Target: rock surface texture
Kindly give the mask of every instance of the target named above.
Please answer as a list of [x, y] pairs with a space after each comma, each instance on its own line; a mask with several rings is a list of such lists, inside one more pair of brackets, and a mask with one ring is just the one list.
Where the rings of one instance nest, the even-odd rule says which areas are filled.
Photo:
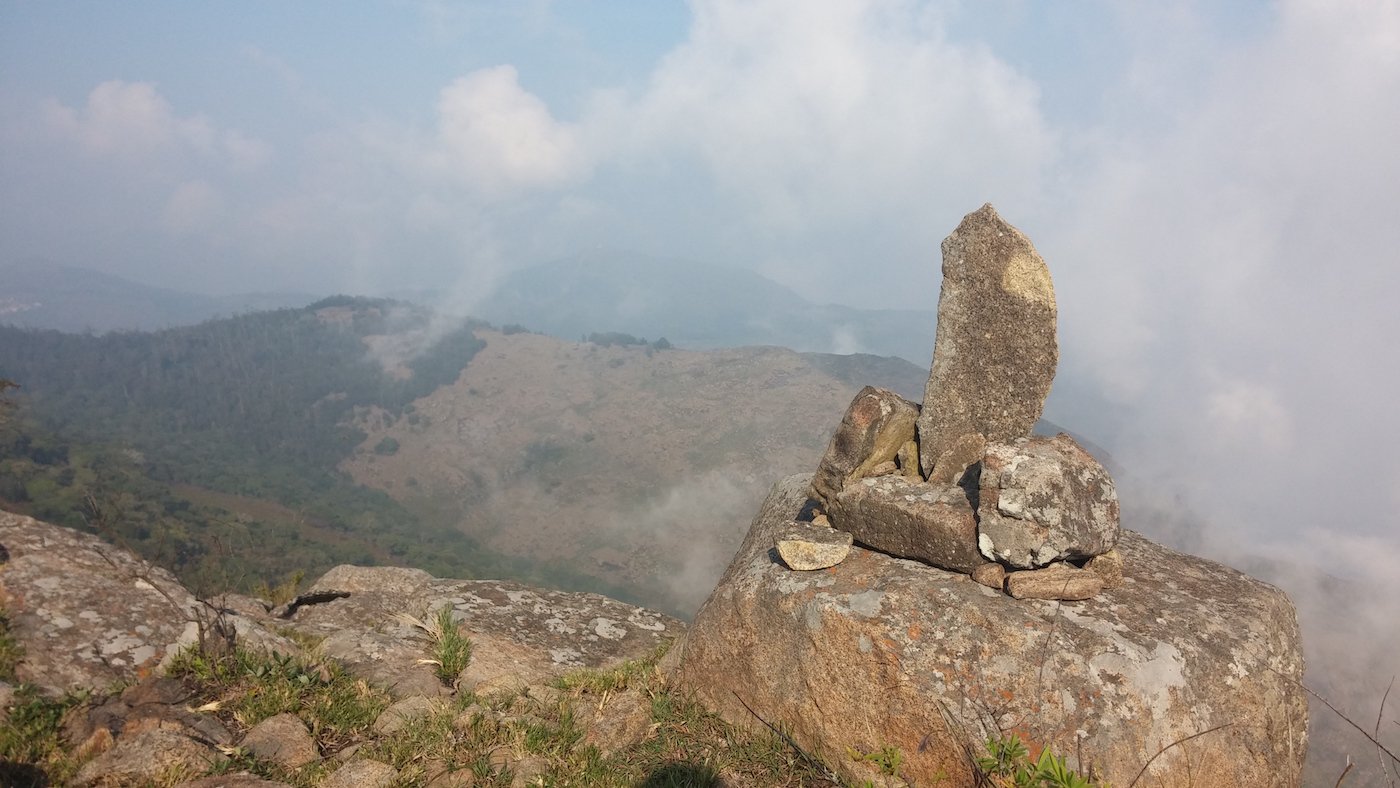
[[1048, 268], [1029, 240], [987, 205], [965, 217], [959, 226], [942, 244], [943, 266], [933, 364], [917, 426], [923, 475], [928, 478], [937, 459], [964, 435], [977, 432], [991, 442], [1004, 442], [1027, 436], [1040, 416], [1052, 384], [1058, 360], [1056, 301]]
[[385, 567], [370, 568], [345, 565], [333, 568], [314, 583], [311, 591], [349, 591], [349, 596], [298, 609], [286, 624], [302, 632], [325, 639], [321, 651], [356, 673], [383, 686], [396, 696], [449, 694], [453, 689], [436, 678], [430, 665], [421, 664], [427, 637], [403, 613], [425, 621], [443, 608], [450, 608], [473, 644], [473, 659], [457, 682], [460, 689], [473, 689], [478, 683], [508, 676], [522, 684], [541, 683], [577, 668], [607, 668], [645, 655], [684, 632], [684, 625], [673, 618], [595, 594], [544, 590], [505, 581], [438, 579], [420, 570]]
[[1114, 484], [1106, 469], [1066, 434], [1048, 438], [1037, 436], [1009, 443], [989, 444], [981, 461], [978, 519], [979, 548], [985, 557], [1017, 569], [1035, 569], [1055, 561], [1088, 558], [1108, 552], [1116, 544], [1119, 532], [1119, 504]]
[[830, 514], [834, 526], [850, 532], [855, 540], [866, 546], [897, 557], [914, 559], [953, 571], [969, 572], [986, 561], [977, 549], [977, 525], [972, 506], [962, 488], [915, 482], [896, 476], [883, 476], [859, 481], [849, 485], [837, 496]]
[[[153, 672], [167, 656], [198, 637], [198, 621], [210, 613], [170, 573], [91, 535], [0, 510], [0, 541], [10, 558], [0, 566], [0, 598], [5, 599], [13, 635], [25, 646], [25, 658], [16, 669], [19, 681], [35, 683], [54, 695], [75, 688], [104, 688], [116, 682], [136, 680]], [[230, 624], [251, 643], [289, 651], [293, 645], [241, 615], [227, 614]]]
[[902, 754], [901, 776], [915, 785], [973, 786], [977, 782], [967, 753], [980, 751], [986, 736], [1003, 729], [1036, 746], [1046, 746], [1116, 785], [1128, 785], [1156, 753], [1182, 738], [1223, 725], [1152, 760], [1142, 780], [1157, 786], [1297, 786], [1306, 747], [1307, 707], [1300, 685], [1303, 663], [1294, 608], [1281, 591], [1226, 567], [1166, 549], [1125, 530], [1117, 548], [1124, 565], [1122, 586], [1076, 604], [1018, 600], [978, 584], [967, 576], [855, 547], [843, 563], [822, 573], [792, 573], [770, 554], [777, 533], [807, 505], [808, 477], [795, 476], [776, 485], [723, 578], [698, 614], [686, 641], [679, 677], [702, 701], [737, 725], [756, 726], [755, 717], [789, 726], [796, 743], [841, 770], [854, 769], [848, 753], [896, 746]]

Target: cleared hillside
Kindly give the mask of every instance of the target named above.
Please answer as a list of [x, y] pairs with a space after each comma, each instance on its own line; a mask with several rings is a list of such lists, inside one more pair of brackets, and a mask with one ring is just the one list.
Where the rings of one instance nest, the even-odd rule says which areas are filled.
[[359, 483], [379, 489], [430, 520], [448, 519], [484, 545], [508, 555], [574, 563], [578, 569], [607, 581], [666, 595], [650, 603], [688, 612], [698, 605], [737, 546], [756, 507], [775, 478], [814, 467], [838, 419], [859, 386], [857, 374], [884, 371], [885, 380], [864, 379], [908, 390], [926, 374], [899, 360], [846, 361], [770, 347], [699, 352], [573, 343], [526, 333], [504, 334], [479, 328], [475, 335], [487, 344], [457, 380], [412, 403], [398, 419], [378, 413], [356, 424], [368, 436], [343, 467]]

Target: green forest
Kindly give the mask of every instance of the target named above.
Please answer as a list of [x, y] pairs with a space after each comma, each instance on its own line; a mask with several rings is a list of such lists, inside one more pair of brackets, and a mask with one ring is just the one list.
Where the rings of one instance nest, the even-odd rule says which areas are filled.
[[[382, 493], [356, 484], [336, 467], [366, 436], [352, 425], [357, 411], [374, 406], [394, 416], [413, 418], [413, 401], [454, 380], [486, 344], [472, 332], [488, 324], [465, 319], [440, 332], [431, 311], [397, 302], [337, 296], [303, 308], [254, 313], [156, 332], [121, 332], [93, 335], [0, 326], [0, 378], [18, 385], [0, 393], [0, 507], [103, 535], [168, 568], [198, 592], [253, 591], [282, 583], [299, 572], [311, 577], [338, 563], [414, 565], [439, 576], [507, 578], [628, 598], [626, 589], [607, 587], [565, 566], [543, 566], [488, 551], [447, 523], [426, 521]], [[367, 338], [384, 335], [422, 340], [392, 373], [370, 353]]]

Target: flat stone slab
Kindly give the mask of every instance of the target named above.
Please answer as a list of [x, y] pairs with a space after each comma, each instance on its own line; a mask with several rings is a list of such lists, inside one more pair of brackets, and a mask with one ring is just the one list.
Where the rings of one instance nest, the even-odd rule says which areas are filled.
[[829, 515], [835, 527], [850, 532], [858, 543], [894, 556], [913, 559], [947, 570], [966, 573], [987, 562], [977, 547], [977, 525], [972, 507], [963, 488], [952, 486], [939, 486], [895, 476], [883, 476], [855, 481], [840, 492]]
[[828, 568], [840, 563], [848, 555], [854, 540], [850, 533], [834, 529], [828, 525], [822, 526], [801, 522], [791, 522], [780, 534], [776, 546], [777, 552], [790, 569], [801, 571], [810, 571]]
[[690, 630], [681, 662], [680, 683], [731, 723], [761, 730], [758, 718], [785, 723], [798, 746], [845, 772], [850, 752], [896, 747], [903, 756], [901, 775], [914, 785], [974, 786], [966, 752], [981, 752], [986, 738], [1000, 727], [1097, 770], [1102, 779], [1126, 787], [1155, 753], [1178, 739], [1227, 725], [1164, 752], [1148, 766], [1140, 784], [1261, 787], [1298, 785], [1307, 743], [1308, 706], [1301, 685], [1303, 662], [1294, 607], [1280, 590], [1225, 566], [1167, 549], [1125, 529], [1117, 548], [1125, 563], [1123, 584], [1082, 602], [1020, 601], [961, 575], [856, 547], [842, 564], [820, 573], [792, 573], [771, 554], [776, 535], [807, 504], [808, 476], [795, 476], [778, 484], [760, 511], [747, 537]]
[[508, 679], [526, 684], [542, 683], [577, 668], [606, 668], [646, 656], [659, 646], [685, 633], [685, 625], [672, 617], [595, 594], [541, 589], [506, 581], [439, 579], [419, 570], [342, 565], [331, 569], [313, 584], [311, 591], [332, 590], [348, 592], [349, 596], [298, 608], [286, 624], [305, 633], [325, 638], [322, 653], [343, 663], [352, 673], [387, 687], [394, 697], [445, 695], [452, 690], [434, 675], [433, 666], [420, 664], [431, 644], [424, 633], [404, 618], [404, 614], [424, 620], [449, 607], [473, 645], [471, 662], [458, 681], [466, 690], [482, 682]]

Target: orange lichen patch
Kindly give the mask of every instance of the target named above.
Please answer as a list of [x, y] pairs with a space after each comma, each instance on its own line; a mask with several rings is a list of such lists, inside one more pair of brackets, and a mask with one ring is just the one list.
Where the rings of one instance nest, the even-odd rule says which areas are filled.
[[916, 624], [913, 624], [908, 627], [907, 632], [908, 637], [912, 641], [919, 639], [922, 633], [922, 629], [920, 625]]

